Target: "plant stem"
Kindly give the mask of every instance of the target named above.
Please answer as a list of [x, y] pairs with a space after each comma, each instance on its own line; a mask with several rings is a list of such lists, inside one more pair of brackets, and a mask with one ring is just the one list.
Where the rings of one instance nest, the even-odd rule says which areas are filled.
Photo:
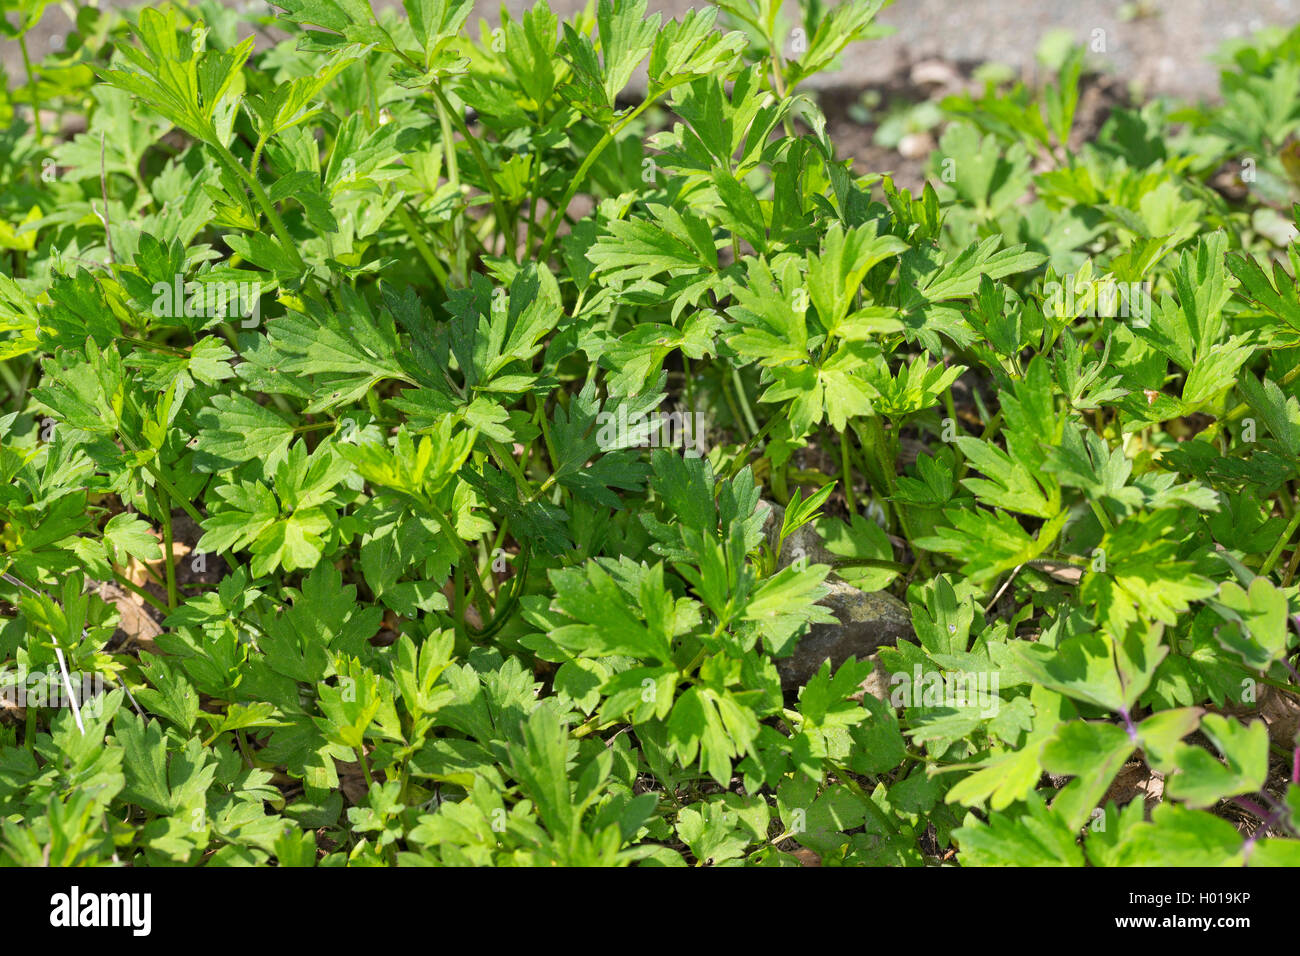
[[683, 364], [683, 383], [685, 395], [690, 413], [693, 417], [697, 412], [697, 408], [694, 391], [693, 382], [693, 376], [689, 358], [683, 353], [681, 357]]
[[943, 396], [945, 409], [947, 416], [951, 421], [955, 430], [957, 422], [957, 415], [951, 387], [946, 389]]
[[540, 188], [540, 178], [542, 162], [540, 154], [533, 152], [532, 157], [532, 178], [529, 195], [529, 210], [527, 227], [523, 249], [523, 258], [527, 259], [530, 255], [536, 230], [540, 201], [538, 195]]
[[170, 497], [165, 491], [159, 496], [159, 504], [162, 515], [164, 542], [166, 588], [168, 597], [168, 611], [174, 611], [178, 605], [175, 568], [174, 544]]
[[130, 336], [117, 336], [117, 341], [128, 344], [131, 344], [179, 357], [188, 357], [189, 353], [183, 349]]
[[234, 156], [227, 147], [215, 139], [209, 142], [214, 149], [218, 157], [249, 189], [255, 201], [266, 217], [279, 244], [297, 271], [307, 273], [307, 267], [274, 205], [255, 175], [249, 172]]
[[259, 166], [261, 153], [265, 145], [267, 138], [266, 134], [264, 133], [259, 135], [252, 154], [249, 165], [249, 173], [256, 178]]
[[578, 739], [611, 727], [618, 723], [618, 720], [613, 720], [601, 723], [599, 719], [600, 715], [598, 712], [590, 717], [572, 731], [570, 734], [573, 738]]
[[513, 478], [520, 493], [527, 501], [535, 499], [535, 493], [531, 483], [523, 472], [518, 462], [515, 461], [511, 452], [498, 442], [494, 440], [488, 440], [489, 452], [500, 468]]
[[24, 747], [30, 752], [34, 753], [34, 748], [37, 730], [37, 709], [34, 707], [26, 707], [24, 741]]
[[153, 607], [164, 613], [170, 613], [171, 609], [153, 595], [128, 579], [115, 568], [112, 568], [114, 579], [121, 585], [139, 596]]
[[[1233, 422], [1244, 416], [1250, 409], [1250, 405], [1246, 403], [1241, 403], [1226, 413], [1218, 420], [1210, 424], [1202, 433], [1207, 439], [1211, 439], [1217, 435], [1219, 430], [1224, 423]], [[1283, 389], [1300, 377], [1300, 364], [1286, 373], [1277, 383], [1278, 387]]]
[[1289, 588], [1294, 580], [1298, 567], [1300, 567], [1300, 546], [1293, 551], [1292, 557], [1286, 569], [1283, 579], [1282, 586], [1285, 588]]
[[1273, 569], [1291, 538], [1300, 524], [1300, 510], [1298, 508], [1275, 545], [1268, 555], [1260, 570], [1260, 576], [1269, 574]]
[[746, 464], [749, 455], [759, 441], [767, 436], [780, 419], [776, 416], [771, 416], [761, 430], [750, 438], [746, 442], [739, 450], [724, 476], [727, 481], [734, 478]]
[[845, 432], [838, 432], [840, 450], [842, 477], [847, 509], [852, 517], [856, 512], [853, 490], [852, 473], [850, 459], [850, 439]]
[[[500, 229], [504, 232], [510, 220], [505, 211], [505, 205], [498, 191], [497, 186], [482, 150], [479, 140], [471, 134], [462, 117], [453, 108], [436, 84], [429, 87], [437, 103], [440, 114], [440, 120], [449, 119], [455, 126], [469, 146], [477, 164], [491, 198]], [[512, 235], [506, 244], [506, 249], [513, 261], [518, 261], [517, 235]], [[454, 143], [449, 142], [449, 147], [454, 150]]]
[[1140, 745], [1141, 741], [1137, 729], [1130, 712], [1127, 708], [1121, 707], [1119, 711], [1123, 719], [1125, 730], [1131, 742], [1135, 745]]
[[589, 171], [602, 153], [626, 127], [642, 113], [653, 105], [676, 84], [670, 84], [657, 92], [648, 95], [644, 101], [615, 124], [596, 144], [587, 155], [570, 182], [569, 186], [554, 213], [540, 249], [535, 257], [536, 261], [543, 262], [547, 260], [556, 237], [559, 224], [573, 199], [584, 182]]
[[[203, 518], [193, 506], [162, 473], [153, 462], [149, 462], [145, 466], [164, 489], [186, 512], [196, 524], [201, 524]], [[125, 436], [119, 431], [119, 435], [125, 440]], [[133, 447], [133, 451], [139, 450]]]
[[742, 379], [738, 368], [733, 365], [731, 369], [731, 376], [745, 421], [751, 435], [757, 434], [760, 430], [747, 397]]
[[1089, 506], [1104, 531], [1108, 532], [1113, 530], [1113, 523], [1101, 503], [1095, 499], [1089, 499]]
[[[435, 106], [438, 116], [443, 146], [444, 157], [446, 161], [448, 183], [459, 200], [461, 197], [461, 185], [455, 139], [449, 112], [444, 106], [444, 101], [435, 97]], [[452, 275], [456, 278], [457, 284], [467, 284], [468, 249], [466, 245], [466, 213], [452, 217]]]
[[475, 604], [485, 624], [488, 620], [491, 604], [479, 577], [477, 563], [465, 542], [454, 529], [434, 503], [426, 501], [428, 511], [435, 519], [444, 535], [457, 551], [463, 563], [473, 591]]
[[843, 783], [857, 795], [871, 815], [887, 832], [896, 834], [898, 830], [897, 826], [890, 820], [872, 798], [851, 776], [850, 772], [838, 764], [832, 763], [831, 765]]
[[418, 225], [403, 204], [399, 201], [394, 210], [395, 215], [415, 247], [418, 253], [440, 284], [445, 287], [448, 285], [448, 274], [421, 235]]
[[[734, 389], [730, 381], [723, 379], [722, 384], [722, 392], [738, 431], [747, 427], [734, 394]], [[750, 431], [747, 443], [752, 442], [754, 433]]]
[[26, 38], [26, 32], [19, 34], [19, 45], [26, 72], [33, 115], [34, 129], [38, 146], [42, 145], [44, 140], [44, 134], [40, 116], [41, 106], [39, 95], [39, 90], [30, 58]]
[[546, 453], [551, 463], [558, 462], [559, 458], [555, 450], [552, 439], [549, 420], [546, 414], [545, 400], [538, 403], [537, 416]]

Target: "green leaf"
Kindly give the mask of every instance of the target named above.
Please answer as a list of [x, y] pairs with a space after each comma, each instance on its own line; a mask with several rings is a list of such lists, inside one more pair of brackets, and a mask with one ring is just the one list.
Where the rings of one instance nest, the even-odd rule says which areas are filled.
[[196, 439], [196, 463], [206, 471], [224, 470], [248, 461], [261, 460], [272, 468], [281, 460], [294, 436], [294, 428], [277, 414], [241, 393], [213, 395], [210, 405], [195, 417], [200, 429]]
[[1262, 788], [1268, 773], [1268, 733], [1264, 722], [1259, 720], [1244, 724], [1217, 714], [1208, 714], [1202, 719], [1201, 728], [1223, 755], [1226, 764], [1216, 759], [1204, 748], [1181, 744], [1172, 756], [1177, 771], [1167, 779], [1167, 793], [1194, 808], [1209, 807], [1228, 797], [1256, 791]]
[[582, 569], [552, 570], [550, 577], [556, 592], [555, 606], [577, 622], [553, 630], [549, 636], [555, 643], [576, 653], [597, 657], [624, 655], [665, 664], [672, 662], [671, 642], [676, 611], [672, 597], [664, 588], [663, 563], [637, 569], [638, 586], [631, 594], [596, 562], [588, 562]]
[[968, 866], [1084, 866], [1083, 852], [1076, 844], [1076, 833], [1066, 820], [1047, 809], [1037, 794], [1031, 794], [1026, 802], [1027, 813], [1016, 818], [1004, 813], [991, 813], [986, 824], [968, 815], [962, 827], [952, 833]]
[[1136, 746], [1122, 727], [1098, 722], [1071, 721], [1062, 725], [1053, 737], [1045, 743], [1041, 752], [1042, 768], [1051, 773], [1068, 775], [1075, 778], [1053, 803], [1053, 810], [1064, 814], [1071, 825], [1076, 828], [1083, 826]]
[[129, 555], [141, 561], [150, 562], [162, 559], [163, 555], [158, 538], [153, 534], [150, 525], [137, 515], [122, 513], [115, 516], [108, 521], [104, 530], [105, 539], [110, 549], [110, 556], [119, 564], [124, 564], [123, 555]]

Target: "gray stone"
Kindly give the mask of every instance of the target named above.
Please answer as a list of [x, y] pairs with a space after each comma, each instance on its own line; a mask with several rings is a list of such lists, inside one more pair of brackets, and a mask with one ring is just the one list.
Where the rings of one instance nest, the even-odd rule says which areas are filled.
[[[899, 638], [914, 638], [910, 612], [905, 604], [888, 592], [865, 592], [847, 583], [832, 572], [825, 580], [830, 592], [818, 602], [835, 616], [836, 622], [813, 624], [798, 641], [792, 656], [775, 661], [784, 690], [793, 690], [803, 686], [828, 659], [834, 669], [851, 656], [864, 661], [881, 645], [895, 645]], [[811, 525], [805, 525], [787, 538], [781, 550], [779, 566], [786, 566], [803, 557], [811, 564], [833, 564], [837, 558], [826, 547]], [[764, 500], [758, 507], [771, 509], [764, 529], [774, 547], [784, 514], [783, 506]]]
[[[811, 525], [804, 525], [789, 536], [782, 545], [778, 566], [785, 567], [802, 558], [806, 558], [807, 564], [822, 564], [833, 565], [838, 560], [836, 555], [829, 551], [820, 537]], [[764, 526], [770, 547], [775, 550], [785, 512], [785, 508], [779, 504], [764, 499], [759, 502], [759, 509], [768, 508], [770, 512]]]
[[792, 690], [802, 686], [817, 672], [828, 659], [834, 669], [851, 656], [863, 661], [881, 645], [895, 645], [899, 638], [914, 638], [910, 613], [905, 604], [887, 592], [863, 592], [832, 575], [826, 579], [831, 592], [819, 602], [835, 615], [837, 623], [811, 624], [808, 633], [799, 639], [793, 656], [775, 661], [783, 689]]

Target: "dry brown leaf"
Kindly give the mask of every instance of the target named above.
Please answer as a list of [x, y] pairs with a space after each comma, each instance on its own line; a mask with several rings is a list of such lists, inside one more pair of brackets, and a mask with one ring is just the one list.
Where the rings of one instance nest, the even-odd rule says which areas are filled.
[[139, 596], [127, 591], [114, 583], [106, 582], [95, 584], [95, 593], [104, 601], [115, 606], [119, 615], [117, 632], [122, 642], [120, 650], [135, 648], [156, 653], [154, 640], [162, 632], [162, 628], [152, 615], [148, 607]]
[[798, 859], [803, 867], [820, 867], [822, 864], [819, 855], [807, 848], [803, 847], [799, 847], [790, 854]]

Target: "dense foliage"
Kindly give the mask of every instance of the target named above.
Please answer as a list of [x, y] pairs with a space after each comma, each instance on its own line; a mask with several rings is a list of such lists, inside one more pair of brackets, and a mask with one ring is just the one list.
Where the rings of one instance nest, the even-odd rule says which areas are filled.
[[[58, 50], [28, 49], [47, 0], [6, 0], [5, 30], [31, 66], [0, 97], [0, 539], [0, 646], [8, 695], [0, 732], [0, 860], [17, 865], [861, 864], [1300, 864], [1300, 753], [1296, 741], [1300, 448], [1300, 256], [1292, 208], [1300, 182], [1300, 30], [1241, 40], [1225, 53], [1221, 106], [1117, 105], [1096, 129], [1075, 128], [1088, 52], [1070, 51], [1041, 85], [999, 82], [942, 103], [947, 120], [920, 195], [852, 169], [803, 81], [873, 34], [881, 0], [782, 8], [781, 0], [731, 0], [664, 24], [638, 0], [605, 0], [561, 25], [544, 2], [469, 39], [470, 0], [412, 0], [376, 16], [361, 0], [292, 0], [240, 13], [212, 2], [119, 12], [83, 6]], [[835, 620], [820, 600], [833, 580], [906, 600], [916, 635], [878, 653], [884, 692], [861, 690], [877, 662], [851, 659], [784, 693], [776, 666], [810, 627]], [[784, 541], [812, 527], [836, 566], [783, 556]], [[48, 706], [74, 681], [97, 692]]]

